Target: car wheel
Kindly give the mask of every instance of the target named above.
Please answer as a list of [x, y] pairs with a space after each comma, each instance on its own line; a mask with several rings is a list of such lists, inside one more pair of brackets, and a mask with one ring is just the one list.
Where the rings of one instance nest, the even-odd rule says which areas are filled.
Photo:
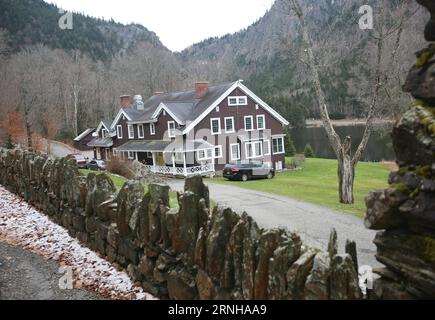
[[244, 182], [248, 181], [249, 178], [247, 174], [243, 174], [242, 177], [242, 181]]
[[267, 179], [273, 179], [274, 175], [273, 177], [273, 173], [270, 172], [267, 176]]

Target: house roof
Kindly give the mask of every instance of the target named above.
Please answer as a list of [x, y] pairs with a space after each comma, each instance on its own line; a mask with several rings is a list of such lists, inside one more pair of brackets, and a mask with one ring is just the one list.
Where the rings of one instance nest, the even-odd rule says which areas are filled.
[[184, 152], [195, 151], [203, 149], [211, 149], [215, 147], [206, 141], [201, 139], [195, 140], [188, 141], [185, 146], [182, 140], [168, 141], [158, 140], [148, 141], [138, 140], [130, 141], [121, 146], [115, 149], [119, 152], [180, 152]]
[[87, 129], [74, 139], [74, 141], [80, 141], [84, 138], [91, 133], [95, 131], [95, 128], [89, 128]]
[[129, 123], [148, 123], [155, 122], [158, 115], [164, 108], [180, 125], [185, 127], [183, 133], [187, 133], [191, 129], [230, 93], [235, 89], [239, 88], [256, 101], [260, 105], [268, 111], [284, 125], [288, 125], [288, 121], [286, 120], [251, 91], [243, 85], [241, 80], [237, 81], [209, 87], [205, 95], [199, 99], [195, 98], [196, 91], [193, 90], [154, 95], [144, 102], [144, 110], [142, 111], [136, 109], [134, 104], [127, 108], [121, 109], [114, 121], [109, 127], [113, 128], [117, 123], [123, 114], [128, 118]]
[[113, 146], [113, 140], [110, 138], [94, 138], [94, 139], [90, 141], [87, 145], [90, 147], [100, 147], [109, 148]]

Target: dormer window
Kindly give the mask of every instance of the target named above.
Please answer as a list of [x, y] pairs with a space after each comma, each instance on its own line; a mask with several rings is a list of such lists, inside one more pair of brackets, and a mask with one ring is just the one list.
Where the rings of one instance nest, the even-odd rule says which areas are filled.
[[231, 106], [244, 106], [248, 105], [248, 101], [247, 96], [232, 96], [228, 97], [228, 105]]
[[156, 130], [155, 125], [156, 124], [152, 123], [150, 125], [150, 135], [154, 135], [156, 134]]
[[108, 136], [108, 132], [106, 128], [105, 130], [104, 127], [101, 131], [101, 134], [103, 139], [107, 137]]
[[122, 127], [121, 125], [117, 125], [116, 127], [117, 133], [117, 138], [119, 139], [123, 139], [123, 134]]

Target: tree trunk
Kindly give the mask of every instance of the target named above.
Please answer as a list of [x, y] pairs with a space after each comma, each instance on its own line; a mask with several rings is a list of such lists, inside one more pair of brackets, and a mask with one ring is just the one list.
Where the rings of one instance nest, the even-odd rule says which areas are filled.
[[338, 159], [338, 169], [339, 189], [339, 193], [340, 203], [347, 204], [353, 204], [354, 202], [353, 190], [355, 170], [355, 166], [353, 163], [351, 155], [351, 137], [347, 136], [344, 141], [341, 147], [340, 153]]

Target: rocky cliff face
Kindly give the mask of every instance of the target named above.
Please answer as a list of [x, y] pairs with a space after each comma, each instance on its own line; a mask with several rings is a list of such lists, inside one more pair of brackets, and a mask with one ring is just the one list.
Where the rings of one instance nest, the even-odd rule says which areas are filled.
[[[385, 230], [378, 233], [375, 240], [377, 247], [377, 259], [387, 267], [377, 271], [382, 277], [374, 283], [374, 297], [381, 299], [426, 299], [435, 297], [435, 43], [431, 43], [428, 47], [417, 53], [417, 61], [410, 71], [403, 90], [411, 93], [416, 100], [415, 106], [410, 109], [395, 126], [393, 130], [393, 142], [400, 170], [390, 175], [389, 182], [392, 188], [371, 193], [366, 199], [368, 210], [365, 222], [367, 227], [376, 230]], [[431, 12], [431, 19], [425, 30], [425, 36], [428, 41], [435, 41], [435, 2], [431, 0], [417, 0]]]
[[74, 162], [66, 159], [53, 159], [46, 156], [29, 152], [0, 150], [0, 184], [38, 208], [80, 240], [85, 245], [98, 252], [110, 262], [115, 262], [127, 270], [131, 278], [150, 293], [164, 299], [349, 299], [361, 299], [356, 268], [357, 263], [355, 245], [349, 242], [344, 255], [337, 252], [337, 235], [333, 231], [328, 252], [324, 252], [304, 246], [298, 235], [281, 229], [265, 230], [259, 228], [253, 219], [246, 214], [239, 215], [229, 208], [221, 207], [210, 208], [209, 192], [201, 177], [193, 177], [186, 180], [184, 193], [179, 194], [179, 209], [169, 209], [169, 187], [161, 184], [150, 184], [148, 193], [144, 195], [144, 186], [138, 181], [127, 181], [119, 193], [108, 175], [91, 173], [86, 177], [81, 175]]

